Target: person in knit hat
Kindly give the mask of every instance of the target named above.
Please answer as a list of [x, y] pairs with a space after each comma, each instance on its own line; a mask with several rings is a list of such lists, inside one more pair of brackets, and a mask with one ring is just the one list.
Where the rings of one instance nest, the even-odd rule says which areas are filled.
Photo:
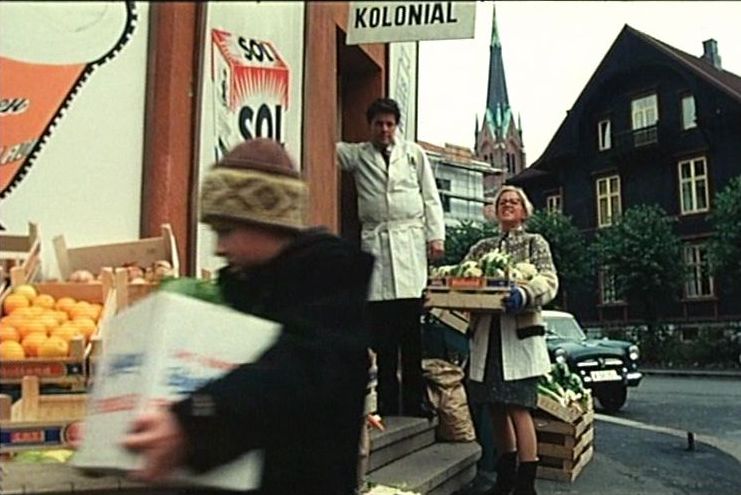
[[260, 494], [351, 494], [355, 491], [357, 454], [368, 369], [367, 355], [368, 337], [364, 323], [364, 309], [374, 258], [334, 235], [306, 226], [307, 188], [289, 155], [278, 142], [255, 138], [237, 146], [207, 173], [201, 187], [201, 219], [215, 228], [218, 238], [216, 251], [229, 262], [219, 273], [218, 282], [224, 299], [237, 310], [282, 323], [283, 330], [278, 342], [255, 363], [242, 365], [225, 376], [206, 385], [182, 401], [139, 417], [123, 444], [142, 453], [146, 464], [135, 476], [148, 482], [164, 479], [175, 467], [186, 466], [201, 473], [230, 461], [252, 449], [264, 450], [264, 466]]

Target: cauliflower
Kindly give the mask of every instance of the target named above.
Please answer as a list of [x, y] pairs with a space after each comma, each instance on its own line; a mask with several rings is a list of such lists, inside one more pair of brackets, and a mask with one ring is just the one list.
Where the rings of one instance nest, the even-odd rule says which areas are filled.
[[473, 267], [469, 267], [464, 271], [462, 275], [465, 277], [482, 277], [483, 275], [483, 271], [477, 266]]
[[526, 262], [520, 262], [515, 264], [513, 271], [518, 271], [521, 277], [515, 277], [513, 274], [512, 277], [521, 280], [529, 280], [534, 277], [537, 273], [537, 268], [532, 263]]

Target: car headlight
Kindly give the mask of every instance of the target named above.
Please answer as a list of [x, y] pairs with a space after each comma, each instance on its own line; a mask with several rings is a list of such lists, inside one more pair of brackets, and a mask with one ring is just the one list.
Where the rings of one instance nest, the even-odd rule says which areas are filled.
[[560, 348], [557, 348], [554, 352], [554, 357], [556, 362], [560, 364], [565, 364], [567, 361], [567, 353], [564, 349]]
[[631, 345], [628, 349], [628, 358], [633, 361], [637, 361], [639, 359], [640, 355], [639, 347], [636, 345]]

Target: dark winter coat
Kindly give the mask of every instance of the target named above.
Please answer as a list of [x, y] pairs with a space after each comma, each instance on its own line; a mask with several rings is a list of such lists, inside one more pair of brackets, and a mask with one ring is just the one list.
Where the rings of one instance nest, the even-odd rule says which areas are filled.
[[[364, 322], [364, 311], [374, 258], [333, 235], [319, 231], [309, 231], [302, 234], [277, 257], [264, 266], [235, 274], [224, 270], [220, 273], [219, 282], [226, 300], [233, 308], [284, 324], [283, 332], [278, 342], [255, 363], [241, 366], [222, 379], [212, 382], [173, 408], [187, 434], [190, 447], [187, 464], [202, 472], [231, 460], [250, 449], [265, 449], [265, 463], [261, 493], [273, 495], [298, 494], [351, 494], [355, 488], [358, 447], [365, 390], [368, 378], [367, 333]], [[213, 404], [213, 412], [204, 416], [197, 410], [204, 397]]]

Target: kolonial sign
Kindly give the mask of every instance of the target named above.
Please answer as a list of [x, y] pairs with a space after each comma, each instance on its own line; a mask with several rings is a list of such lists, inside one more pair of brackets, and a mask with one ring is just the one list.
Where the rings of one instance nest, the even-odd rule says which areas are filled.
[[475, 29], [475, 2], [463, 1], [435, 2], [399, 2], [365, 1], [363, 2], [350, 2], [346, 41], [348, 45], [367, 43], [473, 38]]

